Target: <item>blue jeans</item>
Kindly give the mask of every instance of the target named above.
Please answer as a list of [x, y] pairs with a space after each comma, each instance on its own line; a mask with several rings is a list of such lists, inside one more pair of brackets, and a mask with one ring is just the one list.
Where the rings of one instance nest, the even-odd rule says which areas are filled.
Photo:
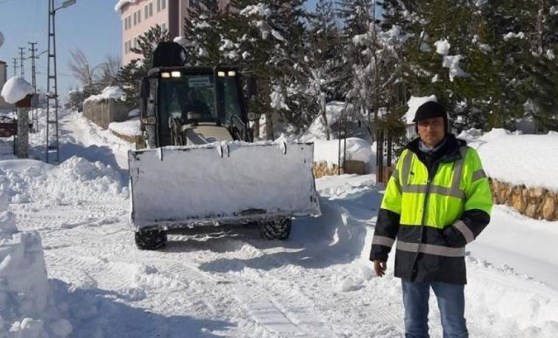
[[468, 338], [468, 333], [464, 316], [464, 285], [439, 282], [414, 282], [402, 280], [403, 301], [405, 310], [405, 328], [406, 332], [405, 337], [410, 338], [428, 338], [428, 324], [429, 300], [430, 286], [437, 297], [437, 301], [440, 312], [444, 338]]

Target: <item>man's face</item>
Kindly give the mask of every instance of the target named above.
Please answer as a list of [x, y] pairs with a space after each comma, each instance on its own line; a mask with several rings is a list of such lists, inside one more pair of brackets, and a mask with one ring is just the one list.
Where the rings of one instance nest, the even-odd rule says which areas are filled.
[[445, 128], [444, 119], [441, 117], [434, 117], [421, 121], [417, 122], [419, 136], [422, 142], [429, 147], [435, 147], [444, 139], [445, 135]]

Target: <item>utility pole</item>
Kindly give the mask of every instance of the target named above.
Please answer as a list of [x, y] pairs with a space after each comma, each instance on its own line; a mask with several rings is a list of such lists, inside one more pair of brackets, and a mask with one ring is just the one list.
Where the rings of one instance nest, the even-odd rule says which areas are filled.
[[[36, 81], [36, 69], [35, 60], [40, 57], [36, 56], [37, 48], [36, 49], [37, 42], [27, 42], [32, 46], [29, 50], [31, 53], [31, 64], [32, 64], [31, 68], [32, 84], [34, 90], [35, 96], [37, 92]], [[36, 97], [33, 105], [31, 114], [32, 124], [32, 132], [38, 132], [38, 117], [37, 110]]]
[[[49, 163], [49, 153], [54, 153], [56, 162], [59, 163], [58, 124], [58, 105], [57, 82], [56, 57], [55, 30], [55, 9], [54, 0], [49, 0], [48, 41], [48, 53], [47, 76], [47, 107], [46, 144], [46, 162]], [[51, 112], [51, 108], [55, 111]]]
[[55, 22], [55, 14], [57, 10], [65, 8], [76, 3], [76, 0], [64, 0], [60, 7], [55, 7], [55, 0], [49, 0], [49, 7], [48, 12], [49, 16], [48, 21], [48, 51], [47, 74], [47, 107], [46, 111], [47, 115], [46, 138], [46, 162], [49, 163], [49, 157], [50, 153], [54, 153], [56, 163], [59, 163], [59, 138], [58, 109], [57, 78], [56, 55]]
[[17, 76], [17, 71], [18, 67], [17, 63], [18, 59], [16, 58], [12, 58], [13, 66], [13, 75], [14, 77]]
[[30, 60], [31, 58], [31, 67], [32, 85], [34, 89], [35, 93], [37, 91], [36, 84], [36, 69], [35, 60], [39, 58], [40, 57], [36, 56], [37, 48], [36, 49], [37, 42], [28, 42], [31, 47], [29, 50], [31, 53]]
[[18, 48], [20, 51], [20, 75], [23, 79], [24, 77], [24, 49], [26, 48], [22, 47], [18, 47]]

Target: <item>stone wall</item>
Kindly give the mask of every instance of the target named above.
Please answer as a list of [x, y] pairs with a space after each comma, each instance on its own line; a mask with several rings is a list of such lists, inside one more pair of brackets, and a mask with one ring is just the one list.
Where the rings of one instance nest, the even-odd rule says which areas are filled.
[[[496, 180], [497, 179], [490, 179], [494, 202], [497, 204], [503, 204], [512, 207], [522, 214], [534, 219], [552, 221], [558, 221], [558, 192], [549, 190], [544, 188], [530, 188], [523, 185], [518, 186]], [[313, 170], [315, 178], [338, 174], [338, 168], [336, 164], [329, 165], [325, 162], [318, 162], [313, 164]], [[362, 170], [365, 164], [361, 162], [357, 167], [362, 169], [355, 169], [355, 167], [348, 167], [340, 170], [341, 174], [347, 173], [362, 174], [366, 174]]]
[[325, 176], [329, 176], [341, 174], [356, 174], [361, 175], [366, 174], [366, 165], [364, 162], [360, 161], [347, 160], [344, 164], [344, 168], [340, 168], [335, 164], [328, 165], [328, 162], [313, 162], [313, 171], [315, 178], [319, 178]]
[[504, 204], [512, 207], [522, 214], [535, 219], [543, 219], [549, 221], [558, 221], [558, 192], [549, 190], [544, 188], [530, 188], [523, 185], [518, 186], [492, 179], [490, 179], [495, 204]]
[[122, 122], [128, 120], [128, 110], [122, 102], [111, 99], [107, 99], [102, 101], [86, 100], [83, 105], [83, 116], [87, 118], [96, 124], [106, 129], [111, 122]]

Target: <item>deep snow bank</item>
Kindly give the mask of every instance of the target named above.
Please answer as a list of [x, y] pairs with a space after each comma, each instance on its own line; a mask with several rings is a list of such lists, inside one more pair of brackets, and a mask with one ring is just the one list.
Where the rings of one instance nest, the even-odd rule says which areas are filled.
[[471, 147], [476, 148], [483, 162], [484, 170], [489, 177], [505, 182], [520, 185], [524, 184], [528, 187], [543, 187], [551, 190], [558, 191], [558, 179], [555, 173], [558, 162], [554, 155], [558, 146], [558, 133], [553, 132], [543, 135], [522, 135], [502, 129], [492, 129], [489, 133], [482, 134], [479, 130], [471, 129], [461, 133], [458, 137], [467, 140]]
[[8, 210], [8, 203], [44, 205], [77, 205], [94, 200], [110, 200], [120, 201], [128, 197], [128, 190], [117, 170], [100, 162], [91, 162], [79, 157], [73, 157], [57, 166], [34, 160], [8, 160], [0, 161], [0, 332], [0, 338], [67, 337], [72, 335], [73, 327], [66, 318], [73, 318], [66, 308], [68, 303], [64, 298], [56, 297], [52, 281], [48, 281], [43, 249], [40, 235], [37, 231], [21, 232], [17, 229], [15, 216]]
[[57, 166], [52, 166], [41, 161], [31, 160], [10, 160], [0, 161], [0, 185], [4, 185], [4, 191], [8, 196], [10, 203], [25, 203], [34, 202], [42, 204], [78, 204], [86, 201], [106, 199], [108, 195], [118, 200], [128, 197], [127, 183], [116, 169], [99, 162], [90, 162], [80, 157], [74, 156]]
[[40, 235], [36, 231], [30, 232], [19, 232], [15, 224], [15, 217], [8, 209], [7, 196], [3, 193], [0, 197], [0, 337], [23, 337], [27, 338], [40, 337], [67, 337], [71, 332], [71, 326], [68, 321], [60, 318], [50, 322], [47, 318], [49, 299], [49, 286]]

